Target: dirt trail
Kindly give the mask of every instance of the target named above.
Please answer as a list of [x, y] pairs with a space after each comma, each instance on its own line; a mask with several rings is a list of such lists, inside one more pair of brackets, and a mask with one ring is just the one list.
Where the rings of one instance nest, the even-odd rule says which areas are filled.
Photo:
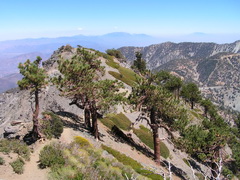
[[31, 153], [30, 161], [27, 161], [24, 166], [24, 173], [20, 175], [17, 174], [13, 172], [12, 168], [9, 164], [9, 162], [13, 162], [16, 157], [12, 157], [14, 156], [10, 154], [10, 159], [9, 156], [5, 156], [6, 162], [4, 166], [1, 166], [0, 171], [0, 180], [47, 180], [47, 176], [48, 170], [46, 169], [41, 169], [38, 167], [39, 155], [41, 149], [49, 142], [41, 143], [37, 142], [34, 146], [34, 151], [35, 152]]

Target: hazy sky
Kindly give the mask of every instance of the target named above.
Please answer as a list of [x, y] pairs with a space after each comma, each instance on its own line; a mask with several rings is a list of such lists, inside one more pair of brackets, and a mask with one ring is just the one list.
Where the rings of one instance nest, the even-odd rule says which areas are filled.
[[212, 34], [240, 34], [240, 0], [0, 0], [0, 40], [43, 37], [49, 37], [68, 36], [80, 34], [87, 35], [98, 35], [113, 32], [117, 32], [140, 33], [158, 36], [185, 34], [189, 34], [197, 32]]

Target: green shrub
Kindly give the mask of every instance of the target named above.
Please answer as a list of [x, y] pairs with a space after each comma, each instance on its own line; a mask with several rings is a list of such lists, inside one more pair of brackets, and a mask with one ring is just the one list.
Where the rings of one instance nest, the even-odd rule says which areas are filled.
[[53, 144], [49, 145], [46, 145], [40, 152], [39, 157], [40, 165], [42, 168], [49, 167], [55, 167], [53, 166], [57, 165], [59, 166], [64, 165], [65, 161], [63, 156], [62, 149], [59, 144]]
[[5, 160], [1, 157], [0, 158], [0, 165], [4, 165], [5, 164]]
[[41, 124], [42, 128], [42, 132], [48, 139], [55, 138], [59, 138], [61, 135], [63, 131], [63, 125], [62, 121], [59, 116], [51, 112], [45, 112], [43, 113], [44, 117]]
[[199, 180], [205, 180], [205, 177], [200, 173], [195, 173], [196, 177], [198, 177]]
[[121, 66], [118, 70], [120, 74], [122, 74], [125, 78], [130, 80], [134, 82], [136, 82], [138, 76], [135, 72], [128, 68], [123, 67]]
[[188, 165], [190, 167], [189, 161], [185, 158], [183, 158], [183, 160], [187, 166]]
[[80, 136], [75, 136], [74, 139], [74, 143], [78, 144], [79, 145], [81, 146], [79, 147], [83, 147], [87, 148], [92, 147], [92, 144], [86, 139]]
[[7, 154], [11, 152], [11, 144], [10, 146], [11, 142], [12, 141], [5, 139], [1, 139], [0, 142], [0, 152], [6, 153]]
[[102, 144], [102, 149], [106, 150], [106, 151], [114, 156], [118, 161], [123, 163], [125, 165], [130, 166], [138, 173], [151, 179], [156, 180], [161, 180], [163, 179], [162, 176], [155, 174], [151, 171], [144, 169], [144, 168], [140, 163], [129, 157], [124, 154], [121, 153], [107, 146], [103, 145]]
[[222, 174], [229, 179], [232, 179], [234, 176], [233, 172], [229, 169], [226, 167], [224, 167], [222, 171]]
[[130, 86], [133, 86], [135, 82], [131, 80], [126, 78], [126, 77], [119, 73], [113, 71], [109, 71], [107, 72], [115, 78], [121, 81]]
[[108, 60], [106, 62], [107, 65], [113, 68], [117, 69], [121, 66], [116, 62], [115, 63], [112, 57], [112, 59], [108, 58]]
[[15, 140], [1, 139], [0, 142], [0, 152], [2, 152], [7, 153], [7, 154], [11, 152], [16, 153], [20, 156], [26, 160], [29, 160], [30, 158], [30, 151], [28, 146], [23, 142], [22, 142], [19, 140], [13, 139]]
[[[142, 125], [140, 125], [140, 129], [134, 129], [133, 131], [140, 140], [149, 147], [149, 148], [154, 149], [154, 145], [153, 140], [152, 132], [147, 128]], [[168, 158], [170, 155], [169, 149], [167, 147], [163, 142], [160, 142], [160, 155], [165, 158]]]
[[101, 119], [101, 122], [110, 129], [115, 125], [121, 129], [126, 131], [130, 130], [131, 122], [123, 113], [118, 113], [120, 114], [110, 114], [105, 117], [106, 118]]
[[102, 144], [102, 149], [106, 150], [106, 151], [114, 156], [117, 160], [121, 162], [125, 165], [129, 165], [130, 166], [134, 169], [140, 169], [144, 167], [139, 163], [133, 159], [129, 157], [124, 154], [122, 154], [119, 152], [107, 146], [103, 145]]
[[106, 52], [108, 55], [113, 56], [117, 58], [123, 59], [124, 57], [121, 52], [121, 51], [114, 49], [107, 49]]
[[24, 159], [19, 158], [18, 159], [10, 163], [10, 164], [12, 167], [14, 172], [18, 174], [22, 174], [24, 171], [24, 164], [25, 164], [23, 160]]
[[55, 170], [50, 173], [50, 178], [48, 179], [53, 180], [83, 180], [83, 175], [79, 172], [78, 171], [75, 167], [69, 166], [63, 166]]

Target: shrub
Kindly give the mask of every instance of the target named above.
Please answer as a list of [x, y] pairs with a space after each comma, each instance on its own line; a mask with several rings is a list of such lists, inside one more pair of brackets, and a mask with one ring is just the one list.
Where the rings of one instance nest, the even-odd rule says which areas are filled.
[[187, 166], [188, 165], [190, 168], [190, 164], [189, 161], [185, 158], [183, 158], [183, 160]]
[[131, 80], [126, 78], [126, 77], [121, 74], [117, 72], [111, 71], [109, 71], [107, 72], [115, 78], [121, 81], [130, 86], [133, 86], [134, 85], [134, 81]]
[[65, 167], [61, 167], [50, 173], [50, 179], [53, 180], [83, 180], [83, 176], [80, 172], [79, 173], [77, 169], [71, 166], [65, 166], [67, 167], [63, 166]]
[[232, 179], [234, 175], [232, 171], [226, 167], [224, 167], [222, 171], [222, 174], [229, 179]]
[[42, 133], [49, 139], [53, 138], [51, 137], [59, 138], [61, 135], [63, 131], [63, 124], [60, 118], [55, 114], [51, 112], [45, 112], [43, 113], [44, 117], [42, 121]]
[[205, 180], [205, 177], [200, 173], [195, 173], [196, 177], [198, 177], [199, 180]]
[[129, 79], [134, 82], [136, 82], [138, 76], [135, 72], [128, 68], [122, 67], [121, 67], [118, 69], [120, 74], [121, 74], [128, 79]]
[[115, 62], [111, 56], [109, 57], [111, 58], [107, 57], [106, 56], [107, 61], [106, 62], [107, 65], [115, 69], [118, 69], [120, 67], [119, 63]]
[[130, 130], [131, 122], [123, 113], [118, 113], [120, 114], [110, 114], [106, 117], [102, 119], [101, 120], [102, 123], [106, 126], [111, 129], [114, 125], [115, 125], [121, 129], [124, 130]]
[[131, 166], [136, 172], [151, 179], [157, 180], [161, 180], [163, 179], [162, 176], [155, 174], [151, 171], [144, 169], [144, 168], [140, 163], [129, 157], [124, 154], [122, 154], [119, 152], [107, 146], [103, 145], [102, 144], [102, 149], [106, 150], [106, 151], [114, 156], [118, 161], [123, 163], [125, 165]]
[[79, 145], [81, 146], [79, 147], [86, 147], [84, 148], [92, 147], [92, 144], [86, 139], [80, 136], [75, 136], [74, 139], [74, 143], [78, 144]]
[[54, 167], [56, 165], [60, 165], [58, 166], [64, 165], [65, 161], [63, 155], [60, 145], [56, 144], [52, 144], [50, 145], [46, 145], [40, 152], [39, 157], [40, 165], [42, 168], [49, 167]]
[[108, 55], [113, 56], [117, 58], [123, 59], [124, 57], [121, 52], [121, 51], [114, 49], [107, 49], [106, 52]]
[[22, 174], [24, 171], [24, 164], [25, 164], [23, 160], [24, 159], [19, 158], [18, 159], [10, 163], [10, 164], [12, 167], [14, 172], [18, 174]]
[[8, 154], [8, 153], [12, 152], [16, 153], [20, 156], [26, 160], [29, 160], [30, 158], [30, 152], [29, 148], [25, 143], [20, 141], [21, 140], [11, 140], [4, 139], [0, 140], [0, 152], [3, 152]]
[[[149, 148], [154, 149], [154, 146], [152, 132], [150, 130], [142, 125], [140, 125], [140, 129], [134, 129], [133, 131], [140, 140], [149, 147]], [[167, 147], [163, 142], [160, 142], [160, 155], [165, 158], [168, 158], [170, 155], [169, 149]]]
[[1, 157], [0, 158], [0, 165], [4, 165], [5, 164], [5, 160]]

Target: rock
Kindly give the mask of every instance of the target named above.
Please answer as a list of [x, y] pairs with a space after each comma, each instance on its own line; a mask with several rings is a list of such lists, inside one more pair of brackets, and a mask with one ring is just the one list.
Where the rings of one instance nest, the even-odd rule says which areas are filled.
[[9, 134], [13, 134], [17, 133], [20, 129], [20, 126], [8, 126], [4, 128], [5, 133]]
[[12, 121], [11, 124], [11, 126], [15, 126], [21, 124], [23, 122], [21, 121]]

